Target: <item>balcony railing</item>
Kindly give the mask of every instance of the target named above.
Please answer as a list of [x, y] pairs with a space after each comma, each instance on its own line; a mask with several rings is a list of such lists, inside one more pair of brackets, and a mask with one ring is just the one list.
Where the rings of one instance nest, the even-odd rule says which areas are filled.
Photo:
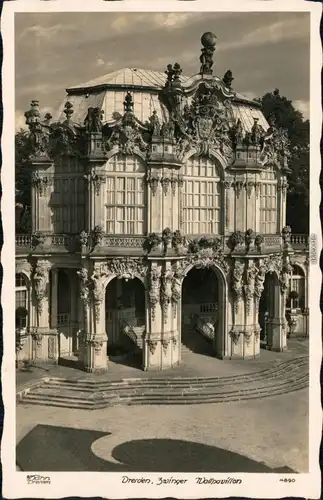
[[[70, 252], [81, 252], [81, 244], [78, 235], [54, 234], [41, 234], [37, 235], [26, 234], [20, 235], [16, 235], [16, 252], [21, 253], [30, 252], [35, 250], [39, 251], [43, 250], [55, 252], [56, 251], [61, 252], [65, 251]], [[130, 235], [111, 235], [105, 234], [96, 249], [103, 248], [106, 250], [119, 248], [124, 249], [132, 249], [137, 251], [142, 249], [145, 241], [146, 236]], [[283, 242], [280, 234], [265, 234], [262, 246], [263, 250], [280, 250]], [[308, 247], [308, 235], [304, 234], [291, 234], [290, 245], [297, 250], [306, 250]], [[229, 236], [221, 236], [218, 247], [228, 251], [227, 243]], [[245, 252], [245, 244], [235, 247], [235, 253]], [[87, 248], [92, 250], [91, 243], [91, 238], [89, 238]], [[197, 235], [187, 237], [189, 239], [198, 239]], [[256, 250], [252, 244], [250, 248], [252, 254]]]

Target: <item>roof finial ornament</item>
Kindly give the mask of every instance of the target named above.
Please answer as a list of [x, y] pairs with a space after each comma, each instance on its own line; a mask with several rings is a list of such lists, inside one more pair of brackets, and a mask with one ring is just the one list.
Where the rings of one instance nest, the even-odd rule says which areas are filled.
[[73, 108], [73, 104], [69, 101], [68, 100], [65, 104], [64, 112], [66, 116], [66, 121], [69, 122], [73, 113], [74, 113]]
[[234, 79], [231, 70], [227, 70], [223, 77], [223, 82], [226, 88], [230, 89], [232, 88], [232, 83]]
[[40, 122], [39, 100], [33, 100], [31, 101], [30, 110], [26, 111], [24, 115], [26, 119], [26, 123], [30, 129], [32, 129], [34, 125]]
[[213, 71], [212, 69], [213, 63], [213, 56], [215, 49], [217, 39], [216, 35], [211, 32], [206, 32], [201, 36], [201, 41], [203, 48], [201, 51], [200, 61], [201, 63], [200, 74], [207, 74], [212, 75]]
[[132, 113], [134, 105], [132, 96], [130, 92], [127, 92], [126, 97], [125, 95], [124, 106], [124, 111], [127, 113]]

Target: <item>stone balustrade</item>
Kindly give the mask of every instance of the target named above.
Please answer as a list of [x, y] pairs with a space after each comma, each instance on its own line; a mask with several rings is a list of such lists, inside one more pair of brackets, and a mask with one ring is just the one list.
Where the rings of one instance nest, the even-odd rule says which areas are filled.
[[[28, 234], [16, 235], [16, 253], [26, 253], [34, 250], [41, 251], [43, 248], [52, 252], [65, 250], [71, 252], [79, 252], [81, 249], [81, 244], [78, 235], [50, 234], [45, 234], [41, 233], [36, 235]], [[131, 235], [110, 235], [104, 234], [98, 246], [105, 248], [117, 248], [142, 249], [145, 241], [145, 236]], [[262, 251], [280, 249], [282, 244], [282, 237], [278, 234], [268, 234], [263, 236]], [[308, 246], [308, 235], [304, 234], [292, 234], [290, 240], [291, 246], [296, 249], [301, 250], [305, 250]], [[230, 236], [222, 237], [218, 247], [228, 251], [227, 243]], [[235, 253], [245, 252], [245, 245], [244, 243], [235, 247]], [[253, 242], [250, 247], [250, 252], [253, 253], [257, 251]], [[199, 239], [198, 235], [193, 238], [191, 236], [186, 239]], [[87, 246], [91, 247], [91, 239], [90, 237]]]

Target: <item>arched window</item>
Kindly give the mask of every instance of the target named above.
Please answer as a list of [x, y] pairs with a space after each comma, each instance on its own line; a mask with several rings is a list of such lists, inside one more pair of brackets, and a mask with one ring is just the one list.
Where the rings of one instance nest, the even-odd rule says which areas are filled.
[[144, 178], [145, 172], [145, 167], [144, 163], [140, 158], [133, 156], [115, 155], [109, 161], [107, 165], [108, 175], [106, 181], [106, 232], [110, 234], [144, 234], [146, 231], [146, 223], [145, 210], [146, 202]]
[[290, 284], [289, 301], [288, 299], [289, 304], [286, 304], [292, 309], [305, 309], [305, 278], [304, 273], [300, 266], [294, 265], [291, 279]]
[[15, 285], [15, 291], [16, 323], [16, 327], [18, 329], [27, 327], [28, 307], [28, 290], [26, 278], [23, 274], [16, 274]]
[[182, 212], [182, 229], [185, 234], [219, 234], [221, 230], [220, 217], [220, 200], [221, 196], [220, 187], [220, 176], [219, 169], [215, 160], [200, 156], [192, 156], [186, 163], [183, 169], [183, 178], [184, 182], [183, 189]]
[[265, 171], [261, 172], [260, 177], [260, 232], [267, 234], [273, 234], [277, 232], [277, 179], [275, 171], [272, 167], [267, 167]]

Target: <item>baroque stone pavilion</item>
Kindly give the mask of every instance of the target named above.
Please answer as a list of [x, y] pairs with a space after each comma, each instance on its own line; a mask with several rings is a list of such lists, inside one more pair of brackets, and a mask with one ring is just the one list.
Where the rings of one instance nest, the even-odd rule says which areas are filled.
[[307, 308], [307, 255], [294, 249], [290, 228], [285, 225], [288, 160], [288, 143], [286, 133], [265, 119], [258, 103], [234, 91], [232, 73], [228, 70], [223, 78], [214, 75], [212, 66], [217, 37], [207, 32], [202, 37], [201, 67], [198, 74], [184, 78], [180, 64], [168, 65], [165, 72], [126, 68], [89, 82], [69, 89], [55, 120], [48, 114], [41, 118], [38, 101], [32, 101], [30, 110], [25, 113], [32, 150], [30, 172], [32, 183], [32, 235], [16, 235], [16, 342], [18, 360], [53, 362], [74, 356], [82, 369], [93, 372], [108, 369], [110, 350], [119, 345], [128, 353], [135, 349], [141, 353], [141, 365], [144, 370], [162, 370], [177, 366], [181, 359], [181, 347], [188, 335], [204, 335], [212, 343], [214, 355], [219, 358], [253, 358], [259, 355], [261, 342], [272, 350], [285, 351], [289, 326], [285, 312], [293, 276], [301, 278], [298, 299], [300, 312]]

